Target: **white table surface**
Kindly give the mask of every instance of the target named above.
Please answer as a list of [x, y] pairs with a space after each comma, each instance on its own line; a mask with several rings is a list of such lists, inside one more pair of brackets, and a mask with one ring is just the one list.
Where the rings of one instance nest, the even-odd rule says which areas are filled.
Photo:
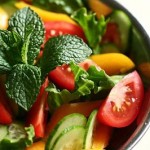
[[[130, 12], [136, 17], [143, 26], [145, 30], [146, 30], [150, 37], [150, 15], [149, 17], [150, 13], [150, 6], [148, 2], [148, 0], [115, 0], [122, 4], [126, 7], [127, 7]], [[137, 144], [133, 149], [134, 150], [150, 150], [150, 128], [143, 137]]]

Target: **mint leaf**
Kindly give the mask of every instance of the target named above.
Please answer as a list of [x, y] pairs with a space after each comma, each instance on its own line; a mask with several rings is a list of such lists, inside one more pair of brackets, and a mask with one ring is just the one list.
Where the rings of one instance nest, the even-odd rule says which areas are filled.
[[24, 64], [18, 64], [14, 66], [13, 67], [9, 75], [8, 76], [6, 84], [6, 89], [8, 94], [10, 98], [14, 99], [16, 103], [22, 107], [26, 110], [29, 110], [35, 101], [38, 94], [41, 83], [41, 73], [39, 68], [38, 67]]
[[23, 63], [33, 64], [34, 62], [34, 60], [37, 56], [40, 50], [40, 47], [43, 42], [44, 36], [44, 29], [43, 24], [41, 20], [37, 14], [32, 10], [29, 8], [27, 7], [20, 10], [19, 10], [15, 13], [13, 15], [10, 19], [9, 21], [9, 25], [8, 30], [13, 31], [14, 31], [19, 35], [22, 37], [23, 42], [22, 53], [22, 59]]
[[42, 74], [43, 72], [42, 76], [45, 76], [48, 72], [52, 70], [57, 66], [61, 65], [65, 63], [65, 64], [69, 64], [71, 61], [77, 63], [81, 62], [87, 58], [91, 53], [92, 52], [91, 50], [86, 43], [84, 43], [82, 39], [81, 39], [76, 36], [67, 35], [63, 35], [63, 36], [54, 37], [49, 39], [46, 44], [43, 52], [43, 56], [41, 60], [41, 64]]
[[20, 63], [21, 62], [21, 58], [19, 48], [22, 43], [21, 39], [16, 33], [12, 31], [12, 32], [5, 30], [0, 30], [0, 73], [6, 73], [11, 70], [13, 65], [17, 63]]
[[89, 45], [93, 50], [94, 55], [95, 54], [100, 52], [100, 46], [99, 44], [101, 40], [103, 34], [106, 28], [107, 20], [106, 22], [104, 17], [102, 17], [98, 20], [97, 21], [96, 14], [90, 12], [88, 15], [86, 8], [82, 8], [78, 10], [74, 12], [71, 16], [82, 28], [83, 29]]

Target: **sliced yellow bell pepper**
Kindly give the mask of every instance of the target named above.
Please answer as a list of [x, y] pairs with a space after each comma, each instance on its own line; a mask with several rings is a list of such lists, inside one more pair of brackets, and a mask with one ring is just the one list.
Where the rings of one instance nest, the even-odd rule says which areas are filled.
[[98, 149], [99, 150], [104, 150], [109, 143], [109, 141], [111, 137], [113, 129], [112, 127], [107, 126], [100, 123], [97, 123], [97, 124], [94, 131], [95, 131], [93, 135], [93, 139], [92, 148], [94, 150]]
[[8, 24], [8, 20], [9, 16], [7, 12], [1, 7], [0, 8], [0, 29], [7, 29]]
[[45, 142], [43, 141], [39, 141], [34, 143], [33, 144], [25, 149], [26, 150], [45, 150]]
[[135, 65], [131, 59], [125, 55], [120, 53], [105, 53], [107, 54], [102, 54], [92, 55], [90, 58], [103, 69], [104, 69], [107, 74], [109, 75], [122, 74], [127, 72], [128, 71], [132, 70], [135, 66]]
[[56, 13], [44, 10], [34, 6], [27, 4], [24, 2], [19, 2], [15, 3], [15, 6], [20, 9], [24, 8], [25, 7], [29, 7], [33, 10], [40, 16], [43, 21], [64, 21], [75, 24], [77, 23], [71, 19], [68, 15], [60, 13]]

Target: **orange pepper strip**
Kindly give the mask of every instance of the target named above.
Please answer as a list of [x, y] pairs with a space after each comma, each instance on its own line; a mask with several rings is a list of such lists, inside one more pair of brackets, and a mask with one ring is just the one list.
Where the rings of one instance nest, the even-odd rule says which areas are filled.
[[94, 150], [98, 149], [99, 150], [103, 150], [108, 145], [113, 129], [113, 128], [102, 124], [97, 122], [97, 124], [95, 128], [95, 131], [93, 135], [93, 140], [92, 149]]
[[33, 144], [25, 149], [26, 150], [45, 150], [45, 142], [43, 141], [39, 141], [34, 143]]
[[24, 2], [17, 2], [16, 4], [15, 2], [15, 6], [20, 9], [21, 9], [25, 7], [29, 7], [33, 10], [40, 16], [43, 21], [64, 21], [74, 24], [76, 24], [75, 21], [73, 21], [70, 17], [65, 14], [60, 13], [56, 13], [44, 10], [34, 6], [27, 4]]
[[112, 11], [112, 8], [111, 8], [99, 0], [88, 0], [89, 7], [95, 12], [98, 18], [102, 17], [100, 16], [105, 16], [109, 15]]
[[65, 116], [72, 113], [80, 113], [86, 116], [87, 117], [89, 116], [91, 112], [95, 109], [98, 109], [101, 103], [101, 101], [94, 101], [92, 102], [84, 102], [74, 103], [68, 104], [64, 104], [57, 109], [56, 110], [52, 116], [47, 126], [46, 131], [46, 136], [50, 135], [49, 134], [58, 122]]
[[103, 69], [104, 69], [107, 74], [109, 75], [122, 74], [127, 72], [133, 69], [135, 66], [134, 62], [128, 57], [126, 55], [119, 53], [106, 53], [104, 54], [100, 54], [92, 55], [90, 58], [99, 66]]

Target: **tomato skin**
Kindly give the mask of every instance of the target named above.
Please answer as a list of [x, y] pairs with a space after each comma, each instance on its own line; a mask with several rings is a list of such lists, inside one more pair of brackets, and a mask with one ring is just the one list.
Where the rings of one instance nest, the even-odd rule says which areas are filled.
[[62, 89], [66, 89], [70, 91], [74, 90], [75, 86], [74, 75], [72, 71], [70, 70], [69, 65], [65, 64], [64, 65], [56, 67], [56, 69], [55, 69], [48, 73], [50, 74], [48, 75], [50, 80], [55, 83], [58, 87]]
[[115, 46], [121, 47], [121, 40], [119, 31], [118, 26], [116, 23], [109, 22], [106, 27], [106, 31], [102, 38], [102, 43], [113, 43], [117, 45]]
[[46, 36], [46, 41], [50, 38], [55, 36], [67, 34], [76, 35], [81, 38], [85, 41], [86, 41], [86, 39], [83, 31], [81, 27], [75, 24], [73, 24], [63, 21], [47, 21], [49, 22], [44, 22], [45, 27], [46, 31], [45, 38]]
[[[55, 84], [60, 88], [62, 89], [66, 89], [70, 91], [73, 91], [75, 88], [75, 84], [74, 75], [70, 68], [69, 69], [69, 65], [65, 64], [61, 65], [63, 66], [59, 66], [54, 69], [55, 70], [50, 71], [48, 76], [50, 80], [51, 81]], [[99, 68], [98, 65], [91, 60], [90, 59], [86, 59], [86, 60], [80, 63], [79, 64], [80, 67], [87, 71], [90, 66], [93, 65]]]
[[27, 112], [26, 124], [28, 127], [31, 123], [33, 125], [35, 133], [35, 135], [37, 138], [41, 138], [44, 137], [45, 133], [46, 120], [47, 116], [46, 105], [47, 103], [46, 99], [47, 101], [48, 92], [45, 91], [45, 89], [48, 85], [49, 81], [48, 83], [48, 78], [46, 78], [45, 82], [43, 84], [40, 89], [40, 92], [35, 102], [28, 113]]
[[142, 102], [144, 94], [144, 89], [143, 84], [139, 75], [136, 71], [133, 71], [133, 72], [127, 75], [117, 84], [113, 87], [108, 96], [102, 104], [99, 109], [98, 113], [98, 117], [99, 121], [107, 125], [114, 127], [118, 127], [118, 128], [127, 126], [133, 122], [137, 116], [139, 112]]
[[12, 123], [13, 119], [12, 112], [11, 113], [11, 108], [9, 106], [8, 98], [5, 91], [4, 86], [3, 88], [0, 84], [0, 124], [8, 124]]

